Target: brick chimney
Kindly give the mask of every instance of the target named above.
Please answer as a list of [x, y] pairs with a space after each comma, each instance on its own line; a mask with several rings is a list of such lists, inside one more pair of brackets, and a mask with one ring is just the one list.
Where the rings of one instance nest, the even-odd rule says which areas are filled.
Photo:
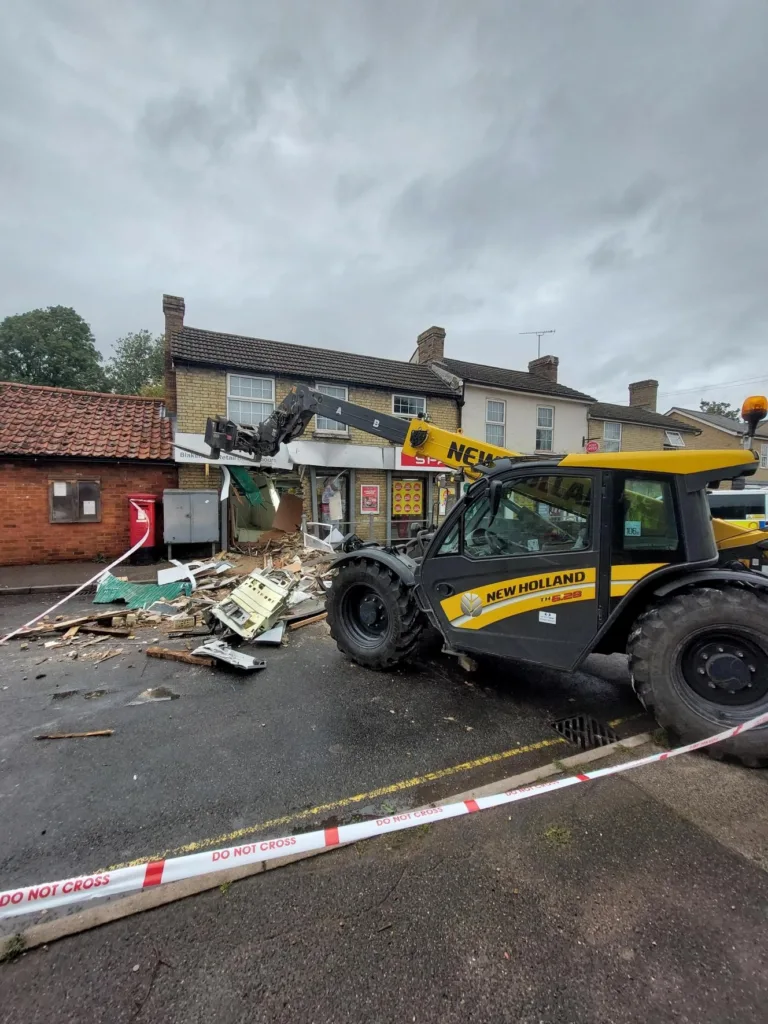
[[558, 372], [559, 358], [552, 355], [545, 355], [529, 362], [528, 367], [528, 372], [532, 374], [557, 384]]
[[422, 364], [434, 361], [442, 361], [444, 357], [444, 345], [446, 334], [445, 329], [437, 326], [431, 326], [417, 337], [417, 348], [414, 361]]
[[658, 381], [653, 378], [629, 384], [629, 406], [643, 408], [652, 412], [657, 412], [657, 403]]
[[164, 363], [165, 405], [168, 413], [175, 414], [177, 405], [176, 396], [176, 379], [172, 356], [171, 343], [171, 336], [182, 329], [184, 324], [185, 302], [182, 297], [163, 294], [163, 310], [165, 321]]

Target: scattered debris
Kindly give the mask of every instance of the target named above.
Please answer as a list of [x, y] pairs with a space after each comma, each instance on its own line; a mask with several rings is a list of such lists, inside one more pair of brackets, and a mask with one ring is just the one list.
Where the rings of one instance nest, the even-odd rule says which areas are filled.
[[104, 689], [99, 689], [90, 691], [83, 694], [83, 699], [98, 699], [106, 695], [108, 691]]
[[307, 602], [303, 602], [296, 610], [288, 612], [281, 617], [289, 626], [301, 620], [316, 616], [325, 610], [325, 599], [321, 598]]
[[101, 664], [107, 660], [120, 655], [124, 652], [122, 648], [119, 648], [114, 650], [109, 650], [99, 655], [96, 659], [96, 664]]
[[235, 650], [224, 642], [220, 640], [215, 640], [194, 649], [193, 655], [212, 657], [246, 671], [254, 671], [266, 668], [266, 662]]
[[104, 737], [113, 735], [114, 730], [110, 729], [86, 732], [72, 733], [39, 734], [34, 739], [41, 740], [73, 739], [78, 738]]
[[150, 702], [157, 702], [178, 699], [180, 695], [172, 691], [166, 687], [161, 686], [154, 688], [150, 688], [140, 693], [137, 697], [126, 706], [135, 706]]
[[119, 628], [96, 625], [87, 623], [77, 628], [82, 632], [91, 634], [115, 637], [126, 638], [130, 635], [131, 630], [125, 627]]
[[75, 689], [52, 693], [51, 696], [52, 700], [63, 700], [75, 695], [79, 693], [79, 690]]
[[151, 613], [159, 615], [168, 615], [172, 616], [178, 614], [178, 609], [174, 605], [164, 601], [157, 601], [146, 609]]
[[211, 667], [215, 664], [214, 660], [209, 657], [197, 657], [185, 651], [181, 651], [156, 647], [148, 647], [146, 653], [148, 657], [177, 661], [192, 665]]
[[74, 638], [77, 634], [80, 628], [79, 624], [71, 627], [64, 633], [63, 638], [65, 640], [69, 640]]
[[279, 646], [282, 642], [286, 628], [286, 624], [284, 620], [280, 620], [275, 626], [254, 638], [254, 642], [258, 644], [266, 644]]

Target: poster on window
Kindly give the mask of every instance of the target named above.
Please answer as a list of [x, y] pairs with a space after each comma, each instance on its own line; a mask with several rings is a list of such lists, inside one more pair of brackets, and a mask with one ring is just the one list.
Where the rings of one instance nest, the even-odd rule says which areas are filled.
[[422, 481], [411, 479], [392, 480], [392, 511], [394, 516], [406, 516], [414, 518], [421, 518], [423, 510], [423, 490]]
[[361, 514], [374, 515], [379, 515], [379, 501], [380, 489], [379, 485], [372, 485], [362, 484], [360, 488], [360, 504]]

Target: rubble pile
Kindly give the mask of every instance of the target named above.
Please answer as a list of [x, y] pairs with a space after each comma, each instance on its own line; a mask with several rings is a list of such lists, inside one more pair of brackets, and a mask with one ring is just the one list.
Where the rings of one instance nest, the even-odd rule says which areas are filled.
[[[142, 645], [150, 657], [162, 657], [191, 664], [230, 665], [248, 672], [266, 667], [264, 661], [233, 650], [226, 641], [272, 644], [284, 644], [286, 630], [324, 618], [325, 595], [330, 584], [332, 553], [304, 549], [301, 535], [270, 531], [274, 536], [265, 536], [260, 550], [250, 554], [222, 551], [208, 561], [175, 562], [170, 568], [157, 570], [157, 582], [138, 583], [107, 575], [100, 583], [95, 602], [124, 601], [127, 611], [104, 610], [73, 617], [42, 618], [36, 625], [16, 634], [24, 650], [31, 642], [51, 652], [65, 648], [65, 657], [101, 662]], [[193, 653], [156, 645], [162, 640], [195, 640]]]

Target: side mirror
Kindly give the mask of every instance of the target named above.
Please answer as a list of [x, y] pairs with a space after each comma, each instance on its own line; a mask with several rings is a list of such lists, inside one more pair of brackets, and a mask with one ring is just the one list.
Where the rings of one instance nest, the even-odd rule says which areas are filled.
[[503, 485], [500, 479], [491, 480], [490, 487], [489, 500], [491, 516], [491, 520], [495, 519], [498, 512], [502, 495]]

